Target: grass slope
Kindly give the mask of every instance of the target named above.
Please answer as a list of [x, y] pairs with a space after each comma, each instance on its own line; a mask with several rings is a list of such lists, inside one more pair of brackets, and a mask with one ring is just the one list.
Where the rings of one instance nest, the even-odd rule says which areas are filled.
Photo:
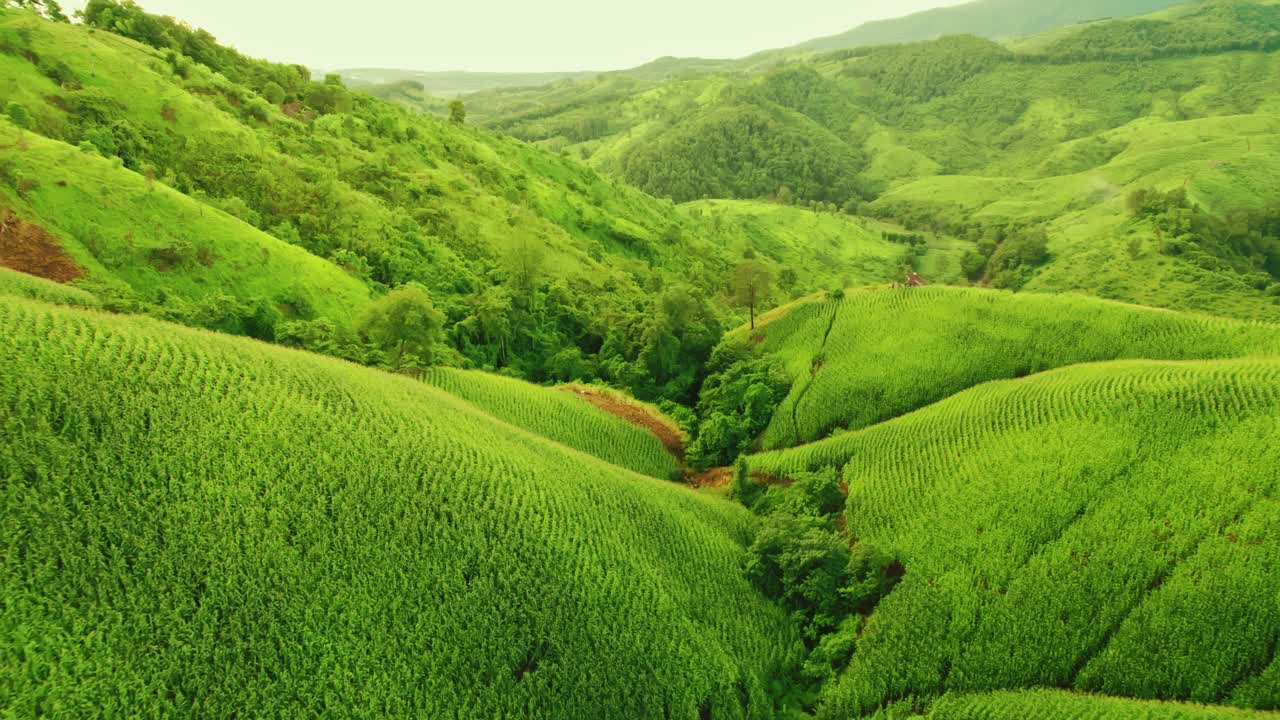
[[905, 566], [905, 578], [871, 613], [848, 668], [826, 692], [819, 718], [849, 718], [908, 695], [1053, 687], [1134, 697], [1279, 709], [1280, 574], [1269, 571], [1280, 562], [1280, 475], [1280, 360], [1185, 362], [1126, 361], [1076, 366], [1022, 379], [987, 384], [900, 419], [837, 440], [849, 492], [845, 515], [851, 537], [894, 554]]
[[73, 286], [61, 284], [19, 272], [0, 267], [0, 295], [5, 295], [36, 300], [54, 304], [94, 308], [100, 305], [99, 299], [90, 292]]
[[938, 287], [908, 290], [870, 290], [850, 292], [844, 300], [803, 302], [762, 329], [762, 350], [781, 359], [794, 383], [763, 438], [765, 449], [784, 448], [821, 439], [839, 428], [857, 429], [910, 412], [986, 381], [1016, 377], [1076, 363], [1128, 358], [1173, 359], [1206, 359], [1280, 354], [1280, 326], [1221, 319], [1132, 306], [1088, 298]]
[[347, 325], [369, 301], [370, 291], [362, 282], [334, 264], [280, 240], [220, 210], [208, 206], [95, 154], [36, 135], [0, 126], [0, 143], [8, 149], [0, 153], [13, 177], [36, 179], [35, 185], [20, 194], [11, 188], [0, 188], [4, 202], [54, 234], [71, 257], [90, 272], [90, 281], [123, 288], [142, 297], [197, 302], [218, 294], [236, 298], [264, 298], [276, 304], [293, 306]]
[[[731, 251], [741, 253], [751, 250], [806, 279], [804, 285], [784, 289], [853, 287], [901, 281], [903, 267], [912, 254], [907, 247], [885, 239], [885, 234], [906, 234], [906, 230], [890, 223], [835, 213], [818, 212], [767, 202], [735, 200], [710, 200], [688, 203], [679, 207], [686, 213], [713, 226]], [[916, 258], [926, 276], [937, 282], [961, 282], [960, 257], [972, 247], [971, 243], [941, 235], [928, 234], [924, 254]]]
[[680, 463], [653, 433], [597, 408], [588, 402], [565, 391], [537, 386], [517, 380], [479, 372], [438, 368], [427, 371], [424, 378], [427, 382], [463, 399], [499, 419], [622, 467], [657, 478], [671, 480], [681, 476]]
[[763, 689], [772, 670], [794, 660], [799, 643], [785, 616], [744, 582], [738, 569], [753, 523], [744, 509], [617, 468], [498, 421], [430, 385], [316, 356], [143, 319], [95, 314], [6, 297], [0, 306], [0, 475], [4, 480], [0, 565], [0, 681], [8, 714], [201, 716], [258, 715], [549, 717], [571, 708], [602, 717], [762, 717], [771, 711]]

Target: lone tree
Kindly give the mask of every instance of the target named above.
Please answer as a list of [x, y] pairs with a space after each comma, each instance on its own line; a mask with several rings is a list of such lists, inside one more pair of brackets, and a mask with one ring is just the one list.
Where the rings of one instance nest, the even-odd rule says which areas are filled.
[[440, 335], [444, 320], [443, 314], [434, 308], [431, 298], [426, 289], [419, 285], [409, 284], [395, 289], [369, 307], [360, 320], [359, 329], [361, 334], [385, 352], [395, 352], [394, 368], [399, 370], [407, 353], [411, 353], [425, 363], [432, 362], [432, 349]]
[[747, 259], [738, 265], [735, 271], [733, 281], [733, 294], [735, 300], [738, 304], [749, 308], [752, 331], [756, 326], [756, 311], [760, 304], [767, 298], [771, 289], [772, 277], [768, 268], [757, 259]]
[[466, 112], [465, 104], [462, 99], [458, 98], [449, 103], [449, 113], [450, 121], [456, 124], [461, 125], [465, 123], [467, 113]]

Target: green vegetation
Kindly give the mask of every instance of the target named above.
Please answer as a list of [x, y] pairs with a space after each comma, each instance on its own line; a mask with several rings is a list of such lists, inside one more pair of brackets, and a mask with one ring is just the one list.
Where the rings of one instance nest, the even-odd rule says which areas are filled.
[[1096, 720], [1221, 720], [1255, 720], [1266, 715], [1233, 708], [1133, 700], [1085, 695], [1053, 690], [1011, 691], [969, 695], [950, 695], [935, 703], [927, 717], [931, 720], [1021, 720], [1032, 717], [1042, 720], [1070, 720], [1081, 718]]
[[[1082, 366], [981, 386], [914, 414], [842, 437], [840, 454], [827, 453], [825, 464], [841, 465], [849, 493], [845, 514], [850, 538], [888, 552], [905, 567], [903, 580], [869, 615], [847, 668], [824, 689], [818, 717], [858, 717], [902, 696], [1046, 686], [1128, 696], [1275, 708], [1273, 642], [1280, 628], [1280, 576], [1263, 570], [1279, 561], [1275, 533], [1280, 517], [1274, 468], [1280, 459], [1280, 363], [1259, 360], [1180, 363], [1134, 361]], [[769, 466], [751, 459], [750, 470]]]
[[656, 435], [595, 407], [566, 390], [537, 387], [517, 380], [471, 371], [437, 368], [428, 371], [423, 377], [426, 381], [472, 404], [498, 419], [602, 459], [612, 464], [660, 479], [679, 479], [681, 472], [679, 462]]
[[1169, 359], [1201, 359], [1280, 355], [1280, 326], [1234, 321], [1131, 306], [1088, 298], [1006, 293], [986, 290], [933, 287], [919, 289], [855, 291], [841, 299], [801, 303], [763, 328], [759, 350], [782, 364], [793, 385], [762, 438], [765, 448], [777, 449], [821, 439], [840, 428], [857, 429], [897, 417], [989, 380], [1019, 377], [1076, 363], [1128, 358]]
[[[1280, 275], [1275, 274], [1274, 251], [1240, 253], [1232, 236], [1269, 235], [1268, 227], [1223, 228], [1176, 244], [1165, 242], [1168, 229], [1126, 211], [1126, 197], [1135, 192], [1185, 190], [1188, 206], [1216, 219], [1261, 213], [1273, 205], [1280, 159], [1275, 111], [1280, 62], [1280, 6], [1261, 0], [1211, 0], [1172, 7], [1152, 16], [1057, 27], [1075, 19], [1143, 12], [1172, 4], [1031, 3], [977, 3], [934, 11], [956, 33], [963, 15], [1057, 29], [1045, 35], [999, 43], [971, 36], [947, 36], [929, 42], [843, 49], [835, 52], [782, 52], [711, 66], [668, 81], [631, 74], [504, 94], [495, 90], [468, 99], [469, 107], [490, 126], [583, 160], [605, 173], [677, 200], [737, 198], [829, 203], [906, 227], [907, 232], [958, 238], [977, 246], [964, 265], [947, 267], [942, 275], [1000, 287], [1083, 292], [1115, 300], [1252, 319], [1280, 320]], [[1036, 238], [1031, 254], [1024, 245], [998, 252], [1007, 239]], [[722, 140], [727, 128], [745, 139], [727, 150]], [[972, 29], [994, 37], [1016, 33]]]
[[938, 8], [895, 19], [867, 23], [848, 32], [804, 43], [796, 48], [807, 50], [836, 50], [886, 44], [925, 41], [942, 35], [964, 33], [994, 39], [1039, 33], [1057, 28], [1095, 19], [1139, 15], [1176, 4], [1180, 0], [1043, 0], [1033, 3], [1016, 0], [979, 0], [950, 7]]
[[781, 611], [750, 589], [739, 570], [754, 523], [741, 507], [614, 467], [501, 422], [426, 384], [325, 358], [161, 323], [0, 299], [0, 477], [5, 479], [0, 570], [4, 708], [10, 714], [162, 715], [303, 714], [550, 717], [573, 707], [621, 717], [755, 717], [771, 715], [768, 682], [797, 658], [798, 640]]
[[94, 308], [100, 305], [99, 299], [90, 292], [74, 287], [57, 283], [0, 267], [0, 295], [5, 295], [31, 299], [54, 304]]
[[49, 22], [23, 9], [0, 10], [0, 80], [31, 131], [0, 127], [0, 202], [48, 232], [87, 276], [79, 282], [99, 295], [107, 307], [275, 341], [372, 365], [399, 367], [406, 358], [358, 327], [367, 306], [398, 287], [420, 285], [442, 316], [440, 342], [430, 355], [435, 363], [504, 372], [535, 381], [606, 381], [648, 399], [695, 403], [704, 361], [724, 328], [747, 314], [730, 303], [731, 272], [746, 251], [756, 252], [775, 278], [792, 262], [786, 289], [760, 300], [763, 306], [818, 289], [838, 277], [886, 280], [893, 272], [869, 267], [867, 258], [885, 253], [884, 243], [863, 232], [839, 232], [833, 244], [813, 250], [772, 223], [741, 232], [731, 216], [714, 223], [608, 179], [570, 160], [501, 136], [415, 113], [345, 88], [336, 74], [314, 82], [304, 68], [248, 59], [201, 31], [111, 0], [95, 0], [85, 7], [85, 27]]
[[739, 61], [664, 58], [630, 71], [558, 78], [358, 71], [313, 78], [306, 68], [249, 58], [175, 19], [150, 15], [128, 0], [89, 0], [77, 24], [50, 0], [0, 4], [0, 653], [0, 716], [597, 717], [676, 719], [1275, 718], [1280, 702], [1280, 208], [1280, 3], [1270, 0], [978, 1]]

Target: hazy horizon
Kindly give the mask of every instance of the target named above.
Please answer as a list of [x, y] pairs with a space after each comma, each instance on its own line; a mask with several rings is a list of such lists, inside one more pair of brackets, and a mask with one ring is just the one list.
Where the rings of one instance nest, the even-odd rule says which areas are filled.
[[[732, 0], [655, 0], [606, 10], [592, 0], [548, 0], [535, 4], [496, 0], [478, 0], [441, 7], [402, 0], [371, 0], [359, 6], [323, 5], [287, 0], [267, 3], [249, 0], [142, 0], [139, 4], [150, 12], [173, 16], [209, 32], [248, 55], [324, 69], [359, 68], [392, 68], [425, 71], [523, 72], [603, 71], [631, 68], [664, 56], [734, 58], [840, 33], [868, 21], [902, 16], [931, 8], [961, 4], [967, 0], [867, 0], [854, 4], [839, 0], [800, 0], [745, 12]], [[83, 0], [65, 2], [68, 11], [83, 7]]]

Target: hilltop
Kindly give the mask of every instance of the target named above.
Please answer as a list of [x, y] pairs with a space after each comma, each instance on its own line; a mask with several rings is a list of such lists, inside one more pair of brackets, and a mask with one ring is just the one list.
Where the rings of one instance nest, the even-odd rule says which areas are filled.
[[995, 40], [1036, 34], [1062, 27], [1093, 20], [1136, 16], [1179, 4], [1186, 0], [1040, 0], [1036, 2], [1025, 0], [977, 0], [954, 6], [933, 9], [894, 19], [866, 23], [847, 32], [813, 40], [796, 46], [795, 50], [826, 51], [931, 40], [944, 35], [969, 34]]

